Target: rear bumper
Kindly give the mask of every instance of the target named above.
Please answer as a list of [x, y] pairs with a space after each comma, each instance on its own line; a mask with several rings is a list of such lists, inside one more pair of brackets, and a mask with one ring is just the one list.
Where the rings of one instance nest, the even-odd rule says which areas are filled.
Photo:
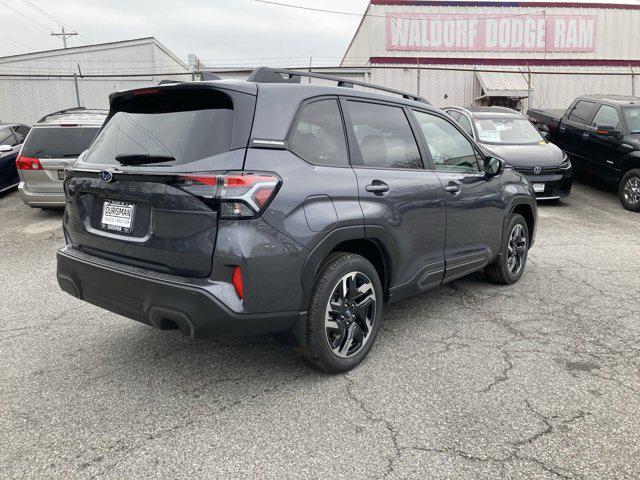
[[199, 283], [191, 279], [183, 279], [163, 274], [158, 274], [137, 268], [124, 266], [82, 253], [68, 245], [57, 252], [57, 279], [62, 290], [80, 299], [113, 312], [160, 329], [178, 328], [186, 335], [192, 338], [203, 338], [230, 335], [255, 335], [280, 332], [292, 329], [299, 317], [299, 312], [280, 312], [249, 314], [234, 311], [216, 295], [216, 291], [224, 294], [225, 290], [214, 282], [203, 280]]
[[25, 182], [20, 182], [18, 186], [19, 192], [22, 199], [27, 205], [34, 207], [57, 207], [64, 208], [66, 202], [64, 192], [44, 193], [31, 192], [28, 188]]

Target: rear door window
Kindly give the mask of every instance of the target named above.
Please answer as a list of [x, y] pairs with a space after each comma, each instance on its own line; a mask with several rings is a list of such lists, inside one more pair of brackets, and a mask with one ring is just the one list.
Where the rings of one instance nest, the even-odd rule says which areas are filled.
[[17, 143], [12, 131], [10, 127], [6, 127], [4, 128], [0, 128], [0, 145], [6, 145], [15, 146]]
[[14, 127], [13, 126], [13, 130], [16, 137], [16, 139], [18, 143], [19, 144], [23, 143], [26, 137], [30, 130], [30, 128], [26, 126], [22, 125]]
[[84, 160], [88, 164], [124, 164], [122, 159], [138, 159], [146, 157], [160, 160], [163, 166], [174, 166], [186, 164], [211, 157], [231, 150], [234, 125], [234, 106], [231, 97], [222, 91], [198, 89], [200, 90], [161, 90], [147, 94], [132, 94], [127, 98], [119, 99], [113, 104], [110, 116]]
[[461, 115], [459, 119], [457, 120], [462, 129], [468, 134], [473, 137], [473, 132], [471, 124], [467, 116], [465, 115]]
[[568, 117], [568, 120], [578, 123], [586, 125], [588, 124], [588, 119], [589, 119], [595, 104], [592, 102], [581, 100], [576, 103]]
[[363, 165], [367, 167], [374, 167], [408, 169], [422, 169], [423, 165], [416, 141], [407, 118], [403, 109], [399, 107], [355, 101], [348, 101], [349, 112], [353, 129], [360, 151]]
[[305, 104], [289, 140], [291, 151], [305, 160], [315, 165], [334, 166], [348, 166], [348, 160], [344, 130], [337, 99], [325, 99]]
[[98, 131], [98, 127], [55, 127], [37, 127], [33, 128], [24, 145], [22, 151], [23, 156], [35, 158], [71, 158], [76, 157], [90, 146]]
[[620, 118], [618, 112], [614, 107], [607, 105], [602, 105], [595, 116], [592, 122], [592, 126], [605, 126], [617, 128], [620, 122]]
[[458, 111], [452, 110], [445, 110], [447, 114], [449, 114], [454, 120], [459, 121], [461, 115]]

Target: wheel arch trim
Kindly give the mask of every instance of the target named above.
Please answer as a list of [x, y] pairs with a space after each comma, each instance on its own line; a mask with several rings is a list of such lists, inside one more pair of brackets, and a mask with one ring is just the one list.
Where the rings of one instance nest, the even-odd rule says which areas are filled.
[[312, 249], [303, 266], [301, 281], [303, 292], [302, 298], [301, 311], [306, 311], [316, 274], [324, 259], [339, 245], [348, 241], [360, 240], [373, 242], [380, 251], [385, 263], [386, 272], [388, 276], [385, 284], [385, 278], [381, 280], [386, 291], [391, 287], [395, 272], [394, 268], [397, 263], [398, 251], [389, 232], [382, 226], [357, 225], [336, 228], [328, 234]]

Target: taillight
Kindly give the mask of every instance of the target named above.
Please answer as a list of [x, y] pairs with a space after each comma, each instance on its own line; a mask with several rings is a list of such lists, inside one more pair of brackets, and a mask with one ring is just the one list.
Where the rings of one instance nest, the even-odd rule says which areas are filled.
[[141, 89], [133, 90], [133, 94], [134, 96], [147, 95], [151, 95], [156, 94], [160, 92], [160, 90], [155, 88], [148, 88], [146, 89]]
[[176, 186], [202, 199], [209, 204], [213, 201], [218, 209], [221, 218], [251, 218], [260, 215], [265, 207], [275, 194], [280, 184], [280, 178], [273, 174], [257, 172], [248, 173], [242, 172], [222, 174], [195, 173], [178, 176]]
[[42, 166], [39, 159], [35, 158], [28, 157], [22, 156], [18, 156], [16, 160], [16, 165], [17, 169], [22, 170], [43, 170]]
[[220, 204], [220, 215], [223, 217], [251, 217], [259, 214], [274, 194], [280, 182], [278, 177], [269, 174], [255, 173], [240, 173], [238, 174], [228, 174], [221, 176], [221, 182], [219, 194]]

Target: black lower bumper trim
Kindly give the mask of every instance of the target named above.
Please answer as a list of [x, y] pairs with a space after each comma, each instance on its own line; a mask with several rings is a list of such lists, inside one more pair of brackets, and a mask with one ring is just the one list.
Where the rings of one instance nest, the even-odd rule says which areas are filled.
[[78, 298], [113, 312], [160, 329], [178, 328], [187, 335], [193, 338], [206, 338], [229, 335], [256, 335], [288, 331], [295, 325], [300, 312], [285, 312], [252, 314], [238, 313], [231, 310], [204, 288], [191, 285], [178, 283], [143, 275], [135, 271], [120, 270], [101, 264], [88, 261], [70, 254], [68, 249], [63, 249], [57, 252], [57, 274], [58, 282], [62, 290]]

